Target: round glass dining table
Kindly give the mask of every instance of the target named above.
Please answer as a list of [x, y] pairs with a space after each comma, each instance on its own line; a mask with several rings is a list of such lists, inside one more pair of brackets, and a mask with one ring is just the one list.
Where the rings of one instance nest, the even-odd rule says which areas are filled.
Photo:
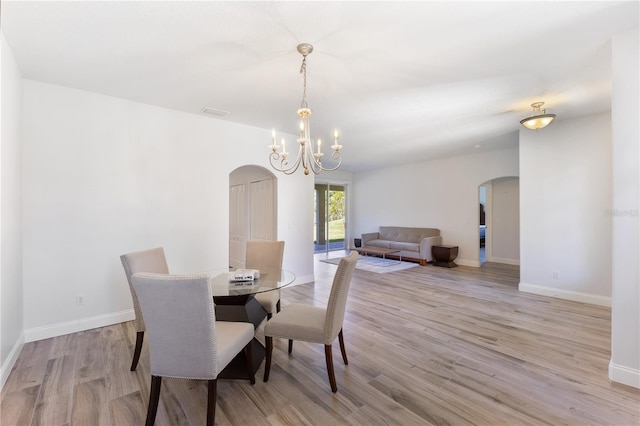
[[209, 281], [214, 299], [222, 301], [225, 298], [254, 295], [258, 293], [273, 291], [284, 287], [292, 283], [296, 277], [292, 272], [285, 270], [277, 270], [261, 269], [259, 272], [259, 277], [253, 280], [241, 281], [231, 281], [229, 270], [208, 271], [206, 274], [210, 276]]
[[[260, 269], [258, 278], [246, 281], [231, 281], [229, 269], [207, 272], [215, 306], [216, 321], [226, 321], [249, 322], [254, 325], [254, 329], [258, 327], [267, 316], [267, 312], [255, 298], [255, 294], [271, 291], [275, 291], [293, 283], [296, 277], [292, 272], [285, 270], [278, 270]], [[244, 350], [220, 373], [219, 378], [225, 378], [244, 379], [248, 378]], [[265, 349], [261, 342], [254, 338], [252, 342], [253, 366], [255, 374], [265, 356]]]

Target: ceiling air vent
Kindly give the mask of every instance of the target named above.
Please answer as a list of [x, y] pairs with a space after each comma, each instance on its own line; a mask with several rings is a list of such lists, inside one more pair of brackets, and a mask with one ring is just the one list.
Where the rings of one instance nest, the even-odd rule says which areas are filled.
[[205, 114], [217, 117], [222, 117], [226, 116], [231, 113], [230, 112], [217, 109], [209, 107], [204, 107], [202, 111], [203, 114]]

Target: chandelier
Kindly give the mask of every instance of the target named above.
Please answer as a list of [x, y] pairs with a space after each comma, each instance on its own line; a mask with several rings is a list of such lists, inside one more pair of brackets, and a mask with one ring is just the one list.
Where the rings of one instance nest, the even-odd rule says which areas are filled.
[[339, 133], [336, 129], [333, 134], [334, 142], [331, 148], [333, 151], [331, 157], [338, 163], [333, 167], [325, 167], [322, 163], [322, 141], [317, 138], [317, 152], [313, 152], [314, 148], [310, 133], [310, 116], [312, 111], [308, 106], [306, 96], [306, 85], [307, 81], [306, 70], [306, 58], [313, 50], [313, 45], [306, 43], [302, 43], [297, 46], [297, 50], [303, 57], [300, 72], [303, 76], [303, 92], [301, 105], [297, 112], [300, 118], [299, 125], [299, 137], [297, 141], [299, 145], [296, 159], [290, 164], [288, 160], [290, 153], [286, 151], [284, 138], [282, 138], [280, 147], [276, 139], [276, 131], [272, 130], [272, 144], [269, 146], [272, 151], [269, 157], [271, 165], [275, 170], [288, 174], [293, 174], [302, 165], [305, 175], [308, 175], [310, 170], [317, 174], [323, 171], [332, 171], [337, 169], [342, 163], [342, 155], [340, 151], [343, 146], [338, 144]]
[[547, 114], [545, 110], [540, 108], [544, 105], [544, 102], [536, 102], [530, 105], [533, 109], [532, 113], [530, 116], [520, 120], [521, 124], [529, 129], [536, 130], [543, 128], [550, 124], [551, 122], [556, 116], [555, 114]]

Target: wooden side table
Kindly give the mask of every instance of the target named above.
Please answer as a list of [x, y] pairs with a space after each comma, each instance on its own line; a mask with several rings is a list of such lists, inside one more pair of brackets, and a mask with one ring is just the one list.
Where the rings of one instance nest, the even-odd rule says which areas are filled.
[[458, 246], [446, 245], [433, 245], [432, 248], [432, 255], [434, 259], [434, 265], [439, 266], [451, 268], [457, 266], [457, 264], [453, 262], [458, 255]]

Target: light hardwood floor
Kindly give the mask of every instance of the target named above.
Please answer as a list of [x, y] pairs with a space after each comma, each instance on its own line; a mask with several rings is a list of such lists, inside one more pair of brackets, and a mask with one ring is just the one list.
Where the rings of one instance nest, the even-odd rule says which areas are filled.
[[[254, 387], [246, 381], [218, 381], [217, 423], [223, 425], [403, 425], [588, 424], [639, 425], [640, 390], [610, 382], [606, 374], [610, 357], [610, 310], [606, 308], [518, 292], [518, 267], [486, 263], [482, 268], [459, 267], [452, 269], [424, 266], [390, 274], [376, 274], [356, 269], [349, 296], [344, 332], [350, 364], [344, 367], [335, 342], [334, 357], [338, 394], [331, 393], [327, 377], [322, 346], [295, 342], [292, 356], [287, 354], [287, 341], [274, 339], [274, 355], [269, 382], [262, 382], [264, 364], [259, 368]], [[129, 322], [26, 344], [2, 392], [0, 425], [136, 425], [144, 423], [150, 383], [148, 347], [146, 341], [136, 373], [129, 370], [135, 337], [133, 322]], [[156, 425], [204, 425], [206, 388], [204, 382], [164, 379]], [[283, 310], [291, 301], [325, 305], [336, 266], [317, 262], [316, 282], [282, 290]], [[256, 334], [263, 340], [261, 327]]]

